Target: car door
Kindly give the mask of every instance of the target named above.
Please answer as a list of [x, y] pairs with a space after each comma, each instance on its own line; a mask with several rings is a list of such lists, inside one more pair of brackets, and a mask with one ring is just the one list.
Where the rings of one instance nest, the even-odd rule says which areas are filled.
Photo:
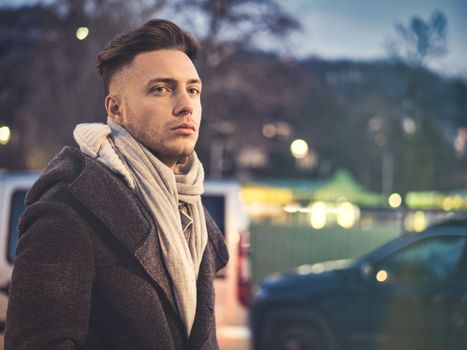
[[465, 244], [465, 238], [456, 236], [441, 236], [425, 238], [403, 247], [399, 250], [377, 261], [372, 263], [372, 272], [368, 275], [363, 296], [358, 303], [360, 311], [364, 317], [359, 317], [360, 323], [353, 326], [353, 332], [350, 339], [360, 343], [360, 348], [368, 348], [381, 350], [392, 349], [429, 350], [446, 349], [448, 329], [448, 299], [449, 295], [448, 282], [455, 272]]

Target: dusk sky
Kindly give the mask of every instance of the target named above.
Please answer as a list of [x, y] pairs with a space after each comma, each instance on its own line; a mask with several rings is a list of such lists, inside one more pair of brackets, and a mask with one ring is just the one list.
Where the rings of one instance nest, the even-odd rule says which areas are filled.
[[441, 59], [437, 59], [433, 66], [438, 70], [451, 74], [467, 76], [467, 1], [462, 0], [327, 0], [294, 0], [280, 2], [290, 13], [300, 18], [303, 26], [303, 33], [293, 38], [294, 45], [301, 55], [316, 55], [332, 59], [339, 58], [369, 59], [387, 57], [387, 51], [385, 45], [386, 40], [395, 37], [395, 25], [398, 21], [407, 26], [412, 16], [418, 16], [427, 21], [434, 10], [441, 10], [446, 16], [448, 21], [447, 34], [447, 55]]
[[[277, 2], [302, 22], [303, 31], [292, 36], [287, 48], [300, 57], [304, 57], [314, 55], [331, 59], [345, 58], [360, 59], [364, 60], [387, 57], [386, 40], [395, 37], [395, 25], [398, 21], [406, 26], [414, 15], [427, 20], [435, 10], [441, 10], [446, 16], [448, 20], [447, 36], [448, 35], [447, 55], [433, 62], [431, 67], [437, 70], [450, 75], [461, 75], [467, 79], [467, 0], [314, 0], [289, 0]], [[34, 0], [0, 0], [4, 4], [34, 3]]]

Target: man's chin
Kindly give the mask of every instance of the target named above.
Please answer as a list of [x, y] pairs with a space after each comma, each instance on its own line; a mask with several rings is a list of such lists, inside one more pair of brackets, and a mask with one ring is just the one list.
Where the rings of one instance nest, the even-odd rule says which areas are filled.
[[178, 155], [177, 160], [178, 158], [177, 163], [179, 163], [187, 161], [194, 152], [194, 149], [193, 149], [190, 151], [182, 152], [182, 153]]
[[158, 159], [162, 160], [165, 159], [169, 159], [178, 164], [178, 163], [185, 162], [194, 152], [194, 148], [186, 148], [178, 150], [173, 150], [169, 151], [169, 150], [162, 151], [151, 148], [149, 148], [152, 154], [153, 153]]

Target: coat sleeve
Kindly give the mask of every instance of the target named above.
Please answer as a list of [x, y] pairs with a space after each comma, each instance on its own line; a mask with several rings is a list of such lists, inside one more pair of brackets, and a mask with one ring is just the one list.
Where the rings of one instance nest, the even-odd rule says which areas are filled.
[[21, 220], [19, 228], [20, 236], [13, 271], [7, 315], [5, 338], [5, 349], [17, 350], [34, 349], [78, 349], [84, 342], [87, 335], [90, 310], [92, 285], [95, 273], [93, 249], [88, 227], [74, 210], [66, 204], [55, 202], [39, 203], [29, 206]]

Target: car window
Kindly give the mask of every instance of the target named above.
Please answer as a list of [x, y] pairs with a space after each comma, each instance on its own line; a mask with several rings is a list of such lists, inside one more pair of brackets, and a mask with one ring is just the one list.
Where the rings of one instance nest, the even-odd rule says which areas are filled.
[[9, 262], [13, 263], [15, 255], [18, 238], [17, 226], [18, 226], [19, 219], [25, 208], [25, 198], [27, 191], [25, 190], [18, 191], [14, 191], [11, 202], [11, 208], [9, 224], [9, 229], [8, 248], [7, 257]]
[[223, 235], [225, 236], [225, 196], [221, 195], [208, 195], [206, 194], [202, 196], [202, 202], [204, 206], [210, 214], [216, 223]]
[[465, 237], [452, 237], [452, 236], [430, 238], [420, 241], [409, 246], [379, 262], [376, 266], [376, 279], [380, 282], [392, 283], [408, 285], [433, 284], [446, 282], [450, 278], [454, 276], [465, 245]]

